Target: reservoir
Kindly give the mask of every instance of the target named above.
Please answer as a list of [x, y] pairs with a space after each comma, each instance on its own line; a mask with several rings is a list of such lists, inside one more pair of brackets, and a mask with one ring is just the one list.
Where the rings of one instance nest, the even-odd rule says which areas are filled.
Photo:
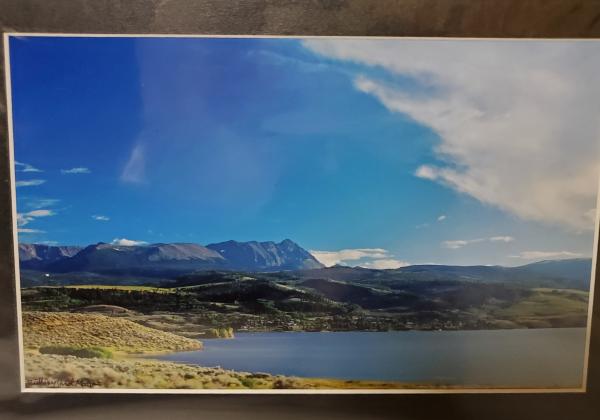
[[455, 331], [359, 332], [293, 332], [237, 333], [235, 339], [222, 339], [204, 340], [204, 350], [174, 353], [157, 357], [163, 360], [250, 372], [259, 372], [303, 377], [391, 381], [445, 385], [527, 388], [551, 387], [576, 388], [582, 385], [586, 329], [582, 328], [558, 328], [554, 329]]

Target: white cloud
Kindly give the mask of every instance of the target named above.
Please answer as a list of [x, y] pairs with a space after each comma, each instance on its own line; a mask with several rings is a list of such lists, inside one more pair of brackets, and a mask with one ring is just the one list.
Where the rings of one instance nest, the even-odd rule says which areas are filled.
[[378, 259], [371, 262], [364, 263], [359, 265], [361, 267], [375, 269], [395, 269], [406, 266], [411, 265], [407, 262], [394, 259]]
[[337, 264], [344, 265], [350, 265], [374, 269], [394, 269], [409, 265], [409, 263], [397, 259], [385, 249], [379, 248], [358, 248], [356, 249], [345, 249], [337, 251], [321, 251], [311, 250], [310, 253], [319, 261], [327, 267], [333, 266]]
[[575, 258], [582, 257], [582, 254], [568, 251], [524, 251], [516, 255], [512, 255], [508, 257], [513, 258], [517, 258], [529, 260], [556, 259], [562, 259]]
[[34, 186], [38, 186], [43, 184], [47, 181], [40, 179], [35, 179], [31, 180], [21, 181], [16, 181], [16, 183], [15, 184], [17, 188], [20, 187]]
[[145, 177], [145, 150], [142, 144], [137, 144], [132, 150], [129, 159], [124, 168], [121, 174], [121, 180], [131, 183], [140, 183], [144, 181]]
[[101, 215], [92, 215], [92, 217], [94, 220], [101, 221], [108, 221], [111, 219], [107, 216]]
[[15, 163], [16, 171], [21, 172], [43, 172], [43, 171], [29, 164], [16, 161], [13, 163]]
[[61, 169], [61, 173], [64, 174], [87, 174], [91, 173], [90, 169], [86, 167], [73, 167], [75, 168], [67, 169]]
[[505, 243], [511, 242], [515, 240], [514, 237], [508, 236], [495, 236], [488, 239], [493, 242], [507, 242]]
[[480, 238], [465, 240], [450, 240], [442, 242], [442, 247], [450, 249], [459, 249], [465, 246], [470, 245], [475, 243], [488, 242], [503, 242], [507, 243], [515, 240], [512, 236], [495, 236], [494, 237], [484, 238]]
[[469, 240], [454, 240], [444, 241], [442, 242], [442, 246], [449, 249], [457, 249], [461, 248], [470, 244], [476, 243], [484, 241], [484, 239], [473, 239]]
[[424, 165], [421, 165], [415, 172], [415, 176], [425, 179], [433, 180], [437, 179], [437, 175], [435, 171], [435, 170], [428, 166]]
[[[421, 223], [423, 224], [416, 225], [415, 228], [417, 229], [421, 229], [430, 227], [430, 223]], [[437, 222], [442, 222], [447, 219], [447, 216], [442, 214], [436, 218]]]
[[28, 218], [22, 214], [18, 213], [17, 216], [17, 225], [19, 226], [23, 226], [27, 224], [32, 220], [33, 220], [32, 218]]
[[17, 226], [25, 226], [36, 218], [43, 217], [53, 216], [56, 214], [54, 211], [45, 209], [36, 210], [24, 213], [17, 213]]
[[391, 111], [406, 115], [436, 132], [441, 139], [435, 150], [440, 163], [419, 166], [414, 175], [437, 182], [525, 219], [560, 225], [576, 230], [588, 230], [593, 228], [592, 210], [595, 206], [598, 178], [599, 135], [600, 85], [596, 70], [600, 67], [600, 43], [568, 41], [367, 40], [312, 39], [303, 42], [305, 46], [322, 55], [385, 69], [394, 74], [411, 78], [422, 88], [409, 90], [372, 77], [357, 77], [354, 82], [357, 89], [376, 98]]
[[110, 243], [114, 245], [125, 246], [133, 246], [144, 245], [148, 243], [143, 241], [132, 240], [124, 238], [116, 238]]
[[43, 198], [39, 198], [23, 197], [25, 205], [29, 208], [38, 209], [53, 206], [61, 201], [57, 199]]
[[58, 241], [45, 240], [43, 241], [35, 242], [38, 243], [48, 245], [58, 245]]
[[22, 228], [18, 228], [18, 233], [29, 234], [45, 233], [45, 231], [40, 230], [36, 229]]
[[345, 262], [360, 260], [364, 258], [375, 259], [382, 259], [389, 256], [387, 250], [379, 248], [361, 248], [359, 249], [345, 249], [337, 251], [326, 251], [310, 250], [309, 252], [319, 261], [326, 266], [331, 266]]
[[34, 210], [27, 213], [26, 214], [27, 216], [36, 217], [41, 217], [52, 216], [56, 214], [51, 210], [45, 209], [37, 209], [39, 210]]

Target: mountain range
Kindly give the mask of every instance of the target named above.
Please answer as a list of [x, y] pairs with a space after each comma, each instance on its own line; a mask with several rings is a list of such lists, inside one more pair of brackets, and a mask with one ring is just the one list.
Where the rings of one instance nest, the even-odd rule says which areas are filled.
[[522, 285], [528, 287], [551, 287], [576, 289], [588, 291], [590, 286], [592, 263], [591, 258], [574, 258], [576, 259], [546, 260], [515, 267], [493, 266], [482, 265], [476, 266], [428, 265], [414, 265], [388, 270], [375, 270], [358, 267], [336, 266], [319, 269], [296, 271], [292, 273], [293, 277], [304, 279], [325, 279], [356, 284], [375, 284], [390, 285], [418, 281], [455, 282], [500, 283]]
[[[287, 239], [278, 243], [270, 241], [264, 242], [251, 241], [247, 242], [229, 241], [204, 246], [190, 243], [164, 243], [130, 246], [100, 243], [85, 247], [32, 244], [19, 244], [19, 251], [22, 284], [45, 284], [49, 279], [45, 273], [50, 273], [53, 284], [69, 284], [74, 281], [97, 284], [110, 283], [137, 284], [158, 283], [162, 280], [184, 278], [193, 281], [197, 273], [233, 271], [264, 274], [278, 280], [285, 278], [302, 281], [314, 279], [372, 285], [380, 284], [391, 288], [417, 281], [495, 283], [522, 285], [528, 287], [550, 287], [589, 290], [592, 259], [573, 259], [542, 261], [515, 267], [489, 266], [413, 265], [396, 269], [380, 270], [359, 267], [335, 266], [326, 268], [307, 251], [291, 240]], [[79, 273], [75, 278], [69, 273]]]
[[38, 244], [19, 244], [20, 267], [25, 270], [42, 270], [51, 273], [86, 272], [109, 274], [168, 275], [173, 273], [208, 270], [265, 271], [274, 271], [316, 269], [324, 267], [311, 254], [289, 239], [276, 243], [271, 241], [263, 242], [245, 242], [229, 241], [205, 246], [189, 243], [161, 243], [145, 245], [127, 246], [103, 243], [94, 244], [86, 247], [62, 246], [53, 246]]
[[19, 258], [21, 267], [28, 269], [43, 269], [50, 264], [72, 257], [81, 251], [83, 247], [75, 246], [52, 246], [41, 244], [28, 244], [24, 243], [19, 245]]

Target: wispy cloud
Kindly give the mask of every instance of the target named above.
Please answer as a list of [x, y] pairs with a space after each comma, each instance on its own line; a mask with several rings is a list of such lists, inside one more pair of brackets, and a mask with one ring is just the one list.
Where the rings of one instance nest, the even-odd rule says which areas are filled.
[[[415, 226], [416, 229], [422, 229], [427, 228], [431, 226], [431, 223], [427, 222], [426, 222]], [[447, 218], [448, 217], [444, 214], [443, 214], [434, 219], [439, 223], [440, 223], [446, 220]], [[434, 223], [436, 222], [431, 222]]]
[[495, 237], [490, 237], [489, 240], [493, 242], [510, 242], [514, 241], [514, 237], [508, 236], [493, 236]]
[[73, 167], [75, 168], [67, 169], [61, 169], [60, 173], [65, 174], [87, 174], [91, 173], [90, 169], [86, 167]]
[[111, 219], [107, 216], [101, 215], [93, 215], [91, 216], [94, 220], [101, 221], [108, 221]]
[[434, 149], [441, 163], [419, 166], [414, 173], [418, 177], [436, 182], [525, 219], [560, 225], [576, 230], [590, 230], [594, 227], [592, 210], [595, 206], [599, 171], [597, 131], [597, 99], [600, 95], [600, 84], [596, 76], [600, 61], [600, 44], [569, 42], [527, 42], [402, 40], [404, 41], [312, 39], [303, 42], [306, 47], [325, 56], [384, 69], [393, 74], [412, 79], [417, 89], [406, 89], [373, 76], [355, 76], [355, 89], [374, 97], [391, 111], [406, 115], [438, 134], [440, 142]]
[[144, 181], [145, 177], [145, 150], [142, 144], [137, 144], [132, 150], [129, 159], [124, 168], [121, 174], [121, 180], [125, 182], [132, 183], [140, 183]]
[[[261, 62], [269, 61], [271, 64], [278, 65], [291, 65], [298, 70], [308, 72], [312, 72], [332, 69], [329, 64], [318, 61], [309, 61], [267, 50], [261, 49], [256, 49], [248, 51], [248, 55], [253, 56], [255, 55], [260, 56]], [[333, 70], [337, 70], [334, 67]]]
[[450, 240], [442, 242], [442, 247], [450, 249], [459, 249], [468, 245], [485, 242], [505, 242], [503, 243], [511, 242], [515, 240], [512, 236], [495, 236], [494, 237], [484, 238], [480, 238], [464, 240]]
[[29, 164], [16, 161], [15, 162], [16, 171], [21, 172], [43, 172], [43, 171]]
[[379, 269], [383, 270], [386, 269], [395, 269], [411, 265], [407, 262], [395, 259], [377, 259], [373, 261], [360, 264], [359, 266], [364, 268]]
[[516, 258], [528, 260], [558, 259], [578, 258], [584, 256], [580, 253], [568, 251], [524, 251], [516, 255], [512, 255], [508, 257], [512, 258]]
[[378, 248], [359, 248], [355, 249], [344, 249], [336, 251], [327, 251], [311, 250], [310, 253], [319, 261], [326, 266], [330, 267], [338, 264], [347, 265], [351, 263], [357, 266], [368, 268], [386, 269], [393, 268], [397, 268], [408, 265], [406, 262], [395, 259], [386, 249]]
[[18, 233], [29, 234], [38, 234], [45, 233], [45, 231], [36, 229], [24, 228], [18, 228]]
[[452, 249], [458, 249], [468, 245], [476, 243], [482, 242], [486, 239], [484, 239], [478, 238], [480, 239], [462, 240], [453, 240], [443, 241], [441, 245], [445, 248]]
[[148, 243], [144, 241], [132, 240], [124, 238], [116, 238], [110, 243], [114, 245], [125, 246], [133, 246], [144, 245]]
[[59, 203], [60, 201], [59, 199], [43, 198], [20, 197], [23, 201], [25, 206], [32, 209], [39, 209], [53, 206]]
[[31, 179], [33, 180], [16, 181], [15, 185], [18, 187], [38, 186], [43, 184], [47, 181], [46, 180], [38, 179]]
[[319, 261], [326, 266], [332, 266], [342, 262], [355, 261], [365, 258], [377, 259], [378, 258], [386, 258], [388, 255], [387, 250], [379, 248], [362, 248], [358, 249], [344, 249], [336, 251], [328, 251], [312, 250], [308, 251]]
[[422, 166], [421, 166], [416, 170], [414, 175], [420, 178], [431, 180], [435, 180], [437, 177], [436, 173], [430, 166], [426, 166], [424, 165]]
[[36, 210], [24, 213], [17, 213], [17, 226], [24, 226], [31, 222], [35, 219], [40, 217], [44, 217], [53, 216], [56, 214], [53, 210], [43, 209]]
[[53, 210], [45, 209], [37, 209], [39, 210], [34, 210], [26, 213], [27, 216], [34, 217], [42, 217], [51, 216], [55, 215], [55, 214]]

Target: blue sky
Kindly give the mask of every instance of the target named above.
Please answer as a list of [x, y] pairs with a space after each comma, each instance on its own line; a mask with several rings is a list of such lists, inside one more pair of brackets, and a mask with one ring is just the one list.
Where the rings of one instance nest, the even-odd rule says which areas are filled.
[[[586, 74], [573, 73], [554, 58], [589, 53], [588, 48], [530, 45], [526, 42], [496, 45], [498, 60], [534, 56], [526, 64], [535, 81], [507, 77], [490, 65], [480, 43], [453, 42], [479, 60], [466, 67], [474, 77], [467, 80], [444, 45], [405, 43], [401, 41], [369, 41], [272, 39], [92, 38], [11, 37], [10, 46], [19, 236], [21, 242], [84, 244], [119, 240], [153, 242], [195, 242], [203, 244], [231, 239], [243, 241], [293, 239], [325, 262], [387, 268], [412, 263], [491, 264], [517, 265], [540, 259], [591, 255], [597, 171], [597, 137], [593, 137], [592, 104], [589, 118], [577, 114], [573, 153], [561, 153], [561, 138], [552, 134], [570, 127], [541, 128], [545, 121], [531, 121], [546, 117], [551, 125], [562, 109], [545, 104], [547, 112], [537, 114], [538, 104], [552, 103], [555, 98], [571, 95], [578, 104], [591, 93]], [[522, 82], [531, 88], [536, 103], [503, 92], [517, 91]], [[489, 92], [500, 81], [502, 92]], [[527, 144], [517, 135], [527, 132]], [[583, 63], [583, 71], [596, 63]]]

